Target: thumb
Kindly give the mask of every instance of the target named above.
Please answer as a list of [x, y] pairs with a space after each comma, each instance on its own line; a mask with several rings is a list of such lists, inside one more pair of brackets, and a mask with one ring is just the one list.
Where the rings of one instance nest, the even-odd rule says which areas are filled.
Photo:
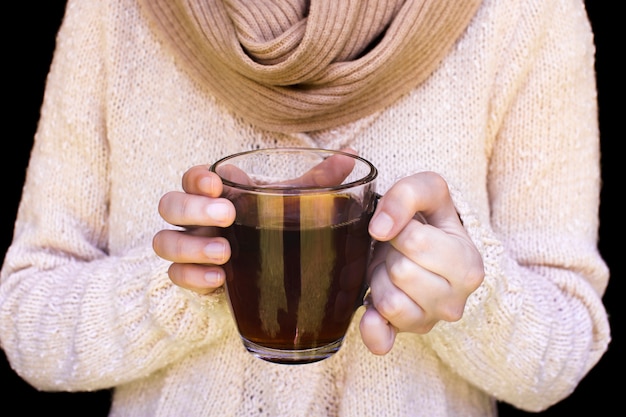
[[[289, 184], [293, 184], [301, 186], [322, 186], [322, 187], [339, 185], [348, 177], [354, 168], [355, 164], [355, 159], [349, 155], [335, 154], [324, 160], [296, 179], [290, 180], [285, 183]], [[355, 151], [349, 148], [345, 148], [340, 151], [355, 155]]]

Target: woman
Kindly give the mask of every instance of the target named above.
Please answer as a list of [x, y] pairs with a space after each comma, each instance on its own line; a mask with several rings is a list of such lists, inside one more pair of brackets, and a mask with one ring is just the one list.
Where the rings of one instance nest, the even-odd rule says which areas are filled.
[[[0, 283], [0, 341], [14, 370], [38, 389], [71, 391], [115, 388], [111, 416], [364, 415], [495, 416], [497, 400], [525, 410], [540, 411], [567, 397], [607, 349], [611, 334], [602, 301], [609, 273], [597, 250], [599, 174], [593, 38], [582, 2], [490, 1], [255, 2], [124, 0], [108, 3], [70, 0], [59, 35], [12, 244], [5, 258]], [[333, 358], [311, 365], [289, 367], [266, 364], [243, 351], [221, 290], [229, 248], [217, 239], [197, 240], [190, 231], [197, 226], [226, 226], [235, 215], [205, 165], [234, 151], [273, 146], [352, 148], [379, 167], [380, 203], [369, 231], [379, 242], [371, 270], [371, 303], [357, 312], [343, 347]], [[416, 221], [418, 211], [427, 224]]]

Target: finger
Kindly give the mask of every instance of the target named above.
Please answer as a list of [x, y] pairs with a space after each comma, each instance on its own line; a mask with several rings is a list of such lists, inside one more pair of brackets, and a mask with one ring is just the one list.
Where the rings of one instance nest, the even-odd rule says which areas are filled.
[[[426, 333], [435, 325], [435, 317], [431, 315], [418, 303], [405, 292], [394, 284], [387, 266], [389, 262], [379, 265], [374, 272], [371, 279], [370, 290], [371, 303], [380, 315], [400, 332]], [[392, 249], [389, 254], [391, 257], [394, 253], [404, 262], [410, 262], [396, 251]], [[431, 294], [424, 293], [423, 297], [431, 297]], [[392, 258], [393, 262], [398, 260]]]
[[[391, 300], [388, 294], [381, 294], [382, 300], [374, 300], [375, 304], [383, 316], [393, 323], [401, 331], [409, 331], [417, 333], [424, 333], [430, 330], [438, 320], [443, 320], [451, 322], [459, 320], [462, 316], [467, 295], [465, 292], [455, 290], [446, 279], [432, 272], [413, 262], [396, 250], [391, 250], [387, 259], [387, 273], [391, 286], [402, 293], [406, 299], [394, 293], [395, 298]], [[373, 286], [372, 293], [377, 294]]]
[[361, 337], [366, 347], [374, 354], [379, 355], [383, 355], [389, 352], [393, 346], [397, 332], [391, 324], [380, 315], [374, 307], [368, 306], [361, 319], [359, 326]]
[[418, 212], [423, 216], [426, 222], [436, 227], [455, 233], [464, 233], [463, 229], [450, 196], [447, 184], [443, 178], [434, 172], [422, 172], [402, 179], [392, 186], [378, 202], [376, 211], [370, 223], [369, 233], [377, 240], [384, 241], [394, 238]]
[[188, 226], [197, 225], [227, 227], [235, 220], [235, 209], [233, 205], [229, 200], [222, 198], [211, 198], [199, 195], [173, 191], [165, 194], [159, 202], [158, 209], [159, 213], [164, 220], [173, 225], [184, 226]]
[[[355, 164], [355, 159], [347, 155], [335, 154], [327, 158], [298, 178], [285, 182], [288, 184], [296, 184], [302, 186], [321, 186], [323, 187], [339, 185], [349, 176], [353, 169]], [[352, 150], [348, 148], [341, 151], [352, 154], [356, 153]]]
[[373, 252], [369, 263], [367, 272], [368, 280], [368, 284], [371, 284], [371, 278], [374, 272], [379, 265], [384, 263], [386, 259], [388, 251], [392, 248], [391, 244], [388, 242], [375, 242]]
[[214, 264], [221, 265], [227, 262], [231, 255], [230, 246], [227, 240], [221, 237], [204, 237], [191, 235], [182, 231], [168, 230], [161, 230], [154, 235], [153, 242], [153, 249], [158, 256], [169, 261], [179, 263]]
[[213, 265], [185, 264], [177, 263], [173, 263], [168, 270], [168, 275], [172, 282], [180, 287], [188, 289], [201, 294], [208, 294], [213, 292], [224, 284], [225, 279], [225, 275], [224, 271], [221, 267]]
[[247, 185], [252, 185], [254, 184], [251, 178], [241, 169], [234, 165], [230, 164], [219, 165], [218, 170], [217, 170], [220, 177], [233, 183]]
[[[412, 220], [406, 226], [391, 242], [394, 248], [407, 259], [407, 262], [388, 262], [393, 271], [392, 276], [395, 285], [408, 292], [411, 297], [415, 299], [416, 294], [411, 292], [411, 288], [424, 288], [424, 292], [431, 293], [435, 285], [442, 290], [436, 293], [446, 292], [449, 296], [458, 293], [458, 298], [464, 299], [480, 285], [484, 277], [484, 269], [481, 255], [469, 241], [456, 235], [452, 235], [431, 225]], [[412, 277], [419, 273], [420, 277], [428, 277], [427, 282], [417, 285]], [[402, 277], [411, 277], [412, 282], [403, 282]], [[432, 281], [431, 287], [427, 292], [424, 286]], [[452, 297], [455, 302], [457, 297]]]
[[191, 168], [183, 174], [182, 183], [183, 190], [188, 193], [208, 196], [213, 197], [219, 197], [221, 194], [223, 189], [221, 179], [216, 173], [209, 171], [208, 167], [204, 165], [199, 165]]

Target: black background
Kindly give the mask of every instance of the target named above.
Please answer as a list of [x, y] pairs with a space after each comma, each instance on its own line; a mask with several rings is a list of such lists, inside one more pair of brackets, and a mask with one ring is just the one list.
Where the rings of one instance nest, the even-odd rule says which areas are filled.
[[[572, 395], [543, 413], [535, 414], [525, 413], [503, 404], [499, 405], [501, 417], [541, 416], [548, 417], [579, 414], [582, 410], [591, 410], [593, 415], [606, 416], [614, 415], [621, 405], [620, 396], [610, 395], [610, 385], [621, 377], [622, 361], [617, 357], [623, 349], [623, 327], [618, 324], [623, 315], [618, 306], [618, 297], [622, 290], [620, 282], [624, 269], [617, 261], [617, 244], [611, 244], [621, 237], [621, 217], [617, 218], [617, 158], [616, 115], [617, 89], [609, 73], [610, 69], [617, 65], [616, 50], [610, 46], [613, 38], [611, 31], [617, 28], [609, 25], [610, 2], [587, 0], [587, 9], [594, 28], [597, 51], [596, 67], [598, 78], [603, 177], [603, 187], [601, 208], [600, 249], [613, 273], [604, 300], [609, 313], [612, 326], [613, 340], [608, 352], [581, 383]], [[5, 109], [6, 143], [2, 167], [4, 182], [2, 190], [1, 246], [0, 251], [3, 255], [11, 241], [14, 221], [39, 112], [46, 77], [54, 47], [55, 36], [64, 11], [65, 0], [46, 0], [34, 5], [30, 2], [19, 2], [18, 10], [13, 15], [5, 16], [5, 20], [14, 20], [9, 33], [4, 37], [9, 57], [5, 56], [4, 67], [8, 74], [4, 85]], [[2, 352], [0, 352], [0, 381], [3, 391], [4, 415], [38, 415], [40, 410], [49, 415], [104, 417], [108, 412], [109, 392], [85, 393], [45, 393], [36, 391], [11, 370]]]

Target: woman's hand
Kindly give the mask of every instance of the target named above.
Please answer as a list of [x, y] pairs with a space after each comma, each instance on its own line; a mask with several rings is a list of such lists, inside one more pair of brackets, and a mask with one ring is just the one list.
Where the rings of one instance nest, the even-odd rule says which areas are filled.
[[360, 325], [361, 336], [368, 349], [375, 354], [385, 354], [392, 349], [397, 332], [428, 333], [439, 320], [452, 322], [461, 319], [468, 296], [479, 287], [484, 277], [482, 257], [470, 239], [457, 214], [444, 179], [434, 172], [423, 172], [400, 180], [380, 200], [369, 227], [370, 235], [378, 241], [369, 270], [370, 294], [366, 301], [367, 309], [362, 318]]
[[[230, 259], [231, 251], [228, 241], [217, 233], [217, 227], [227, 227], [235, 221], [235, 208], [227, 198], [220, 198], [223, 189], [220, 177], [203, 165], [191, 167], [183, 176], [182, 185], [184, 192], [174, 191], [166, 193], [159, 202], [159, 213], [165, 221], [173, 225], [185, 227], [185, 230], [162, 230], [156, 233], [153, 239], [153, 249], [158, 256], [172, 262], [168, 274], [173, 283], [201, 294], [208, 294], [213, 292], [225, 283], [225, 272], [222, 266]], [[326, 159], [306, 173], [289, 182], [300, 185], [317, 185], [324, 186], [340, 184], [352, 170], [355, 162], [352, 158], [336, 155]], [[252, 183], [246, 174], [233, 166], [222, 173], [235, 182]], [[348, 153], [357, 153], [352, 149], [346, 148], [341, 150]]]
[[161, 230], [153, 237], [153, 248], [157, 255], [172, 262], [168, 274], [173, 283], [201, 294], [210, 294], [224, 284], [225, 274], [222, 266], [230, 257], [230, 246], [227, 240], [219, 236], [215, 227], [227, 227], [235, 220], [235, 208], [229, 200], [220, 197], [222, 190], [222, 182], [218, 175], [209, 171], [207, 166], [196, 166], [191, 168], [183, 175], [182, 184], [184, 192], [173, 191], [165, 194], [160, 200], [158, 210], [164, 220], [173, 225], [183, 226], [186, 230]]

